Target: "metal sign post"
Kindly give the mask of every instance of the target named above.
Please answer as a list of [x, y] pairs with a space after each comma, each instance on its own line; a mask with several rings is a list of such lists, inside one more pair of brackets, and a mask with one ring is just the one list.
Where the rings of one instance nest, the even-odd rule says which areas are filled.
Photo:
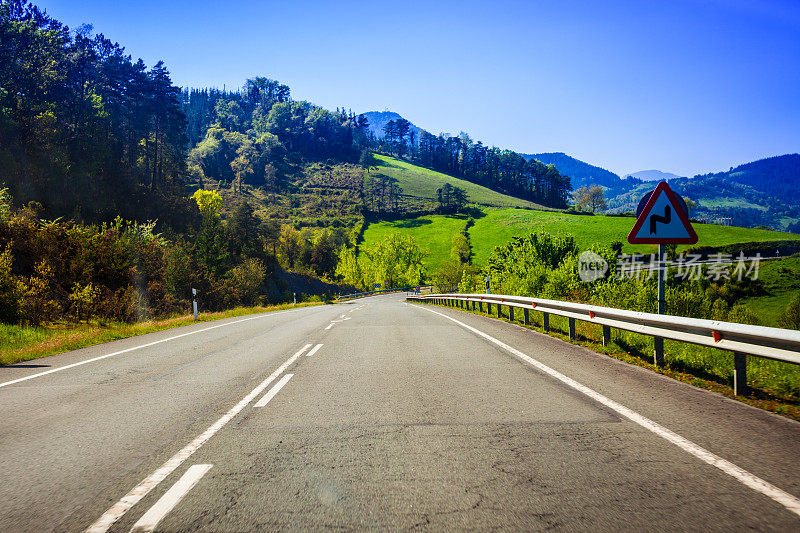
[[[698, 240], [697, 235], [688, 219], [685, 201], [677, 194], [671, 190], [666, 181], [658, 182], [657, 188], [642, 198], [637, 209], [637, 221], [628, 236], [628, 242], [632, 244], [658, 244], [658, 299], [657, 306], [658, 314], [666, 314], [665, 295], [665, 266], [666, 262], [665, 249], [665, 244], [695, 244]], [[663, 366], [664, 360], [663, 337], [654, 337], [654, 363], [658, 366]]]

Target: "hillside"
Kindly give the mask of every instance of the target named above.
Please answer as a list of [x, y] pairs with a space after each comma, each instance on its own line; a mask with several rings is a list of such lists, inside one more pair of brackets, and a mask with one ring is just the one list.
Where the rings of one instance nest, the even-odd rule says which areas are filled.
[[[493, 248], [508, 242], [515, 236], [522, 236], [537, 231], [573, 235], [580, 249], [588, 249], [594, 244], [609, 245], [616, 240], [623, 243], [623, 253], [637, 253], [650, 254], [656, 251], [656, 245], [629, 245], [625, 238], [635, 222], [632, 217], [586, 216], [554, 212], [513, 209], [489, 209], [482, 210], [481, 216], [474, 217], [474, 224], [468, 231], [473, 254], [473, 263], [481, 267], [485, 264]], [[370, 224], [364, 234], [364, 242], [369, 245], [391, 232], [400, 232], [414, 237], [429, 254], [424, 261], [430, 272], [435, 272], [441, 263], [449, 257], [453, 235], [463, 230], [467, 220], [463, 217], [433, 215], [416, 219], [391, 222], [386, 221]], [[800, 240], [800, 235], [788, 234], [774, 231], [695, 223], [694, 226], [700, 238], [698, 246], [711, 246], [715, 247], [748, 242], [768, 242], [784, 240]], [[684, 250], [688, 246], [679, 246], [678, 251]]]
[[580, 187], [597, 184], [609, 188], [618, 189], [624, 186], [624, 181], [616, 174], [605, 169], [590, 164], [570, 156], [562, 152], [556, 152], [552, 153], [522, 154], [527, 160], [535, 159], [545, 164], [553, 164], [561, 173], [570, 177], [572, 181], [572, 186], [576, 189]]
[[384, 155], [375, 154], [379, 164], [375, 172], [397, 179], [409, 201], [415, 198], [424, 200], [430, 208], [435, 208], [437, 195], [436, 190], [446, 183], [465, 190], [469, 197], [469, 202], [488, 206], [507, 207], [519, 207], [535, 209], [550, 209], [538, 204], [503, 194], [479, 185], [439, 172], [427, 169], [396, 158]]

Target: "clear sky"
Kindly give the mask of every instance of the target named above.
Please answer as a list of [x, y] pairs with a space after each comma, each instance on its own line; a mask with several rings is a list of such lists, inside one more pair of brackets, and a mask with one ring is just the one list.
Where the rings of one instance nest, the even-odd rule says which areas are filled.
[[753, 159], [800, 151], [800, 0], [762, 0], [572, 1], [366, 1], [174, 1], [42, 0], [35, 3], [72, 28], [86, 22], [150, 65], [163, 58], [177, 86], [234, 88], [257, 74], [289, 84], [293, 96], [332, 109], [343, 106], [357, 112], [391, 109], [432, 133], [466, 131], [475, 140], [525, 153], [561, 151], [621, 174], [651, 168], [685, 175], [722, 170]]

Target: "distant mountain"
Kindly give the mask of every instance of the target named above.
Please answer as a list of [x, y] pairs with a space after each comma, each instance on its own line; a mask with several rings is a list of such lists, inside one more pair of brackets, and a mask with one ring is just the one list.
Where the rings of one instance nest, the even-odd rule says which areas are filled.
[[[361, 113], [369, 119], [369, 130], [379, 139], [384, 137], [384, 126], [390, 121], [405, 118], [395, 112], [387, 111], [368, 111], [370, 112]], [[411, 124], [410, 129], [414, 134], [415, 143], [419, 140], [419, 134], [421, 129], [412, 123]]]
[[670, 180], [671, 187], [682, 195], [692, 198], [700, 204], [696, 216], [709, 220], [726, 220], [733, 225], [748, 226], [764, 225], [784, 230], [791, 226], [797, 227], [800, 222], [800, 154], [787, 154], [756, 161], [738, 166], [727, 171], [698, 175], [691, 179], [683, 178]]
[[628, 183], [616, 174], [605, 169], [590, 164], [572, 157], [561, 152], [553, 153], [522, 154], [527, 160], [535, 159], [547, 164], [552, 164], [558, 169], [560, 173], [569, 176], [574, 190], [583, 186], [598, 184], [613, 190], [630, 189], [640, 182], [634, 180]]
[[667, 180], [682, 177], [675, 174], [668, 172], [663, 172], [659, 170], [643, 170], [634, 173], [628, 174], [624, 177], [630, 177], [637, 178], [643, 181], [656, 181]]
[[767, 158], [744, 164], [731, 169], [726, 172], [711, 173], [695, 176], [699, 178], [712, 178], [746, 185], [766, 194], [777, 197], [781, 200], [795, 204], [800, 204], [800, 154], [795, 153]]

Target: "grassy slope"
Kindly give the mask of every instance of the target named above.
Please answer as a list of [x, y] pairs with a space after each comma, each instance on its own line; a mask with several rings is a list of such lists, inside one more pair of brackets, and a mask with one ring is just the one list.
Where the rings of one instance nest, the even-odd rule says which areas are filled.
[[529, 207], [539, 209], [546, 209], [540, 205], [503, 194], [473, 183], [438, 172], [414, 165], [392, 157], [376, 154], [375, 158], [379, 161], [378, 172], [398, 180], [404, 194], [436, 200], [436, 190], [446, 183], [462, 188], [467, 192], [470, 202], [487, 205], [511, 207]]
[[764, 287], [768, 294], [760, 297], [747, 299], [742, 302], [756, 310], [762, 325], [778, 327], [777, 321], [778, 317], [784, 310], [794, 295], [800, 291], [800, 257], [794, 256], [775, 260], [766, 261], [761, 264], [759, 271], [759, 279], [763, 281]]
[[[487, 210], [485, 217], [477, 219], [470, 231], [475, 263], [482, 264], [487, 260], [494, 246], [508, 242], [512, 236], [524, 235], [534, 231], [545, 231], [553, 233], [567, 233], [575, 236], [578, 247], [582, 249], [587, 248], [594, 243], [609, 243], [616, 239], [624, 243], [623, 252], [655, 253], [657, 247], [653, 245], [632, 245], [627, 243], [627, 236], [634, 223], [633, 217], [581, 216], [569, 215], [561, 213], [506, 209]], [[743, 242], [753, 242], [779, 240], [800, 239], [800, 235], [789, 234], [774, 231], [693, 223], [699, 237], [699, 245], [718, 246]], [[678, 251], [687, 247], [679, 245]]]
[[[654, 253], [656, 245], [631, 245], [626, 242], [627, 235], [633, 225], [633, 219], [625, 217], [585, 216], [568, 215], [563, 213], [514, 209], [487, 209], [486, 216], [476, 219], [473, 227], [469, 230], [475, 264], [481, 265], [485, 263], [494, 247], [506, 243], [514, 236], [525, 235], [533, 231], [547, 231], [553, 233], [568, 233], [574, 235], [579, 248], [584, 249], [595, 243], [607, 244], [614, 240], [621, 240], [624, 244], [623, 252]], [[364, 235], [365, 245], [374, 242], [393, 231], [399, 231], [413, 237], [422, 248], [430, 252], [425, 264], [432, 273], [449, 255], [453, 235], [462, 230], [466, 221], [463, 217], [431, 215], [416, 219], [370, 224]], [[766, 241], [788, 239], [800, 239], [798, 235], [772, 231], [704, 224], [694, 224], [702, 245], [717, 246], [742, 242]]]
[[430, 273], [434, 272], [442, 262], [449, 258], [453, 235], [462, 231], [468, 218], [462, 215], [456, 216], [432, 215], [409, 220], [403, 220], [392, 222], [386, 221], [370, 224], [364, 233], [364, 243], [368, 245], [381, 240], [392, 232], [401, 232], [405, 235], [413, 237], [417, 244], [429, 254], [424, 261]]

